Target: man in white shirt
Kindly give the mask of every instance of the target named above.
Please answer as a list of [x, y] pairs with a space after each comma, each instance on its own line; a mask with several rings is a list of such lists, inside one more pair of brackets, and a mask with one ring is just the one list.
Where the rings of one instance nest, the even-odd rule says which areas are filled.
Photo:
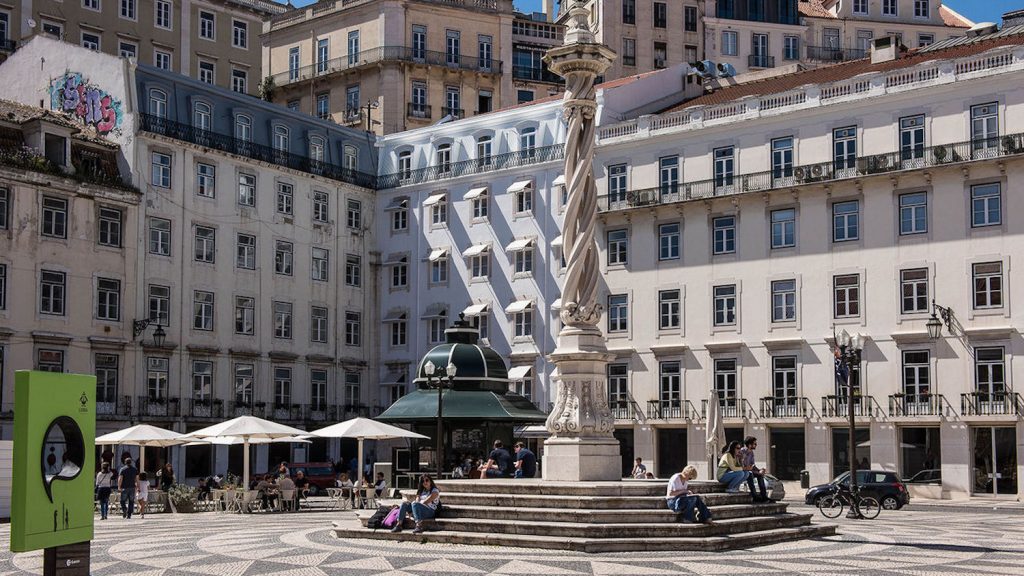
[[697, 472], [693, 466], [686, 466], [682, 471], [673, 475], [669, 480], [666, 491], [666, 501], [669, 509], [681, 514], [683, 522], [692, 522], [711, 523], [712, 516], [709, 510], [697, 494], [691, 493], [688, 486], [688, 481], [696, 478]]

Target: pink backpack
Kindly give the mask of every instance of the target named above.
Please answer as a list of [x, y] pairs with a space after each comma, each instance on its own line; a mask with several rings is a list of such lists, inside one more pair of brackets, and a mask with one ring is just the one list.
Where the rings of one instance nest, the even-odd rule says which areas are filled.
[[399, 507], [394, 507], [386, 517], [383, 522], [384, 527], [392, 528], [398, 524], [399, 520]]

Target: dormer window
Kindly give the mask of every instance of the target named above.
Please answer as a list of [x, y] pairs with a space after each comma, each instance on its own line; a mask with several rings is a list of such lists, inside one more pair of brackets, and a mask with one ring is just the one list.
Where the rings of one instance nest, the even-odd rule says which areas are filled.
[[56, 166], [63, 168], [67, 167], [67, 147], [68, 141], [66, 137], [60, 135], [47, 133], [44, 137], [44, 154], [47, 159]]
[[210, 105], [202, 102], [197, 102], [194, 104], [193, 119], [193, 125], [196, 129], [204, 131], [210, 131], [212, 127], [212, 111]]
[[437, 146], [436, 155], [436, 165], [439, 173], [447, 173], [451, 171], [451, 144], [445, 143]]
[[167, 96], [165, 91], [153, 89], [150, 93], [149, 113], [154, 116], [160, 118], [166, 118], [167, 114]]

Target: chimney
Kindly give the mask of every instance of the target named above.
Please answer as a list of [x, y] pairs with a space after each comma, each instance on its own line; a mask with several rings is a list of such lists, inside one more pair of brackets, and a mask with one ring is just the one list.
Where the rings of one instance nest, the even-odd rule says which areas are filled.
[[891, 61], [897, 59], [900, 55], [902, 47], [895, 36], [886, 36], [873, 39], [871, 43], [870, 55], [872, 64], [877, 63]]
[[1002, 19], [1003, 29], [1013, 26], [1024, 25], [1024, 9], [1020, 9], [1007, 12], [1002, 15]]
[[545, 15], [548, 22], [552, 22], [556, 19], [556, 15], [554, 13], [554, 0], [542, 0], [542, 10]]

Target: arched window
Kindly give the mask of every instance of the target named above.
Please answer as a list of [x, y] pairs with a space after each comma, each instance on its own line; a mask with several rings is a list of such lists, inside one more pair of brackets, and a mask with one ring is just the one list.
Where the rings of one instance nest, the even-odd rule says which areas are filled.
[[535, 154], [536, 136], [536, 129], [532, 127], [521, 129], [520, 136], [520, 149], [524, 156], [528, 158], [533, 158]]
[[343, 151], [344, 151], [343, 158], [345, 168], [349, 170], [356, 170], [358, 166], [358, 151], [356, 147], [351, 145], [345, 145]]
[[445, 143], [443, 144], [439, 144], [436, 149], [436, 160], [435, 164], [439, 173], [448, 173], [451, 169], [451, 143]]
[[311, 136], [309, 143], [309, 153], [310, 157], [313, 161], [320, 162], [324, 162], [325, 148], [324, 139], [319, 136]]
[[490, 165], [492, 158], [492, 137], [488, 135], [477, 137], [476, 145], [477, 151], [477, 162], [482, 166]]
[[246, 115], [240, 114], [235, 117], [235, 138], [245, 142], [251, 142], [252, 138], [252, 119]]
[[149, 113], [159, 118], [166, 118], [167, 112], [167, 95], [163, 90], [153, 89], [150, 92]]
[[287, 127], [282, 125], [275, 125], [273, 131], [273, 146], [276, 151], [287, 152], [289, 149], [289, 131]]
[[397, 162], [399, 178], [402, 180], [406, 180], [411, 178], [411, 151], [406, 150], [399, 153]]
[[212, 110], [209, 104], [202, 102], [195, 102], [193, 109], [193, 127], [199, 130], [206, 131], [210, 131], [212, 128]]

